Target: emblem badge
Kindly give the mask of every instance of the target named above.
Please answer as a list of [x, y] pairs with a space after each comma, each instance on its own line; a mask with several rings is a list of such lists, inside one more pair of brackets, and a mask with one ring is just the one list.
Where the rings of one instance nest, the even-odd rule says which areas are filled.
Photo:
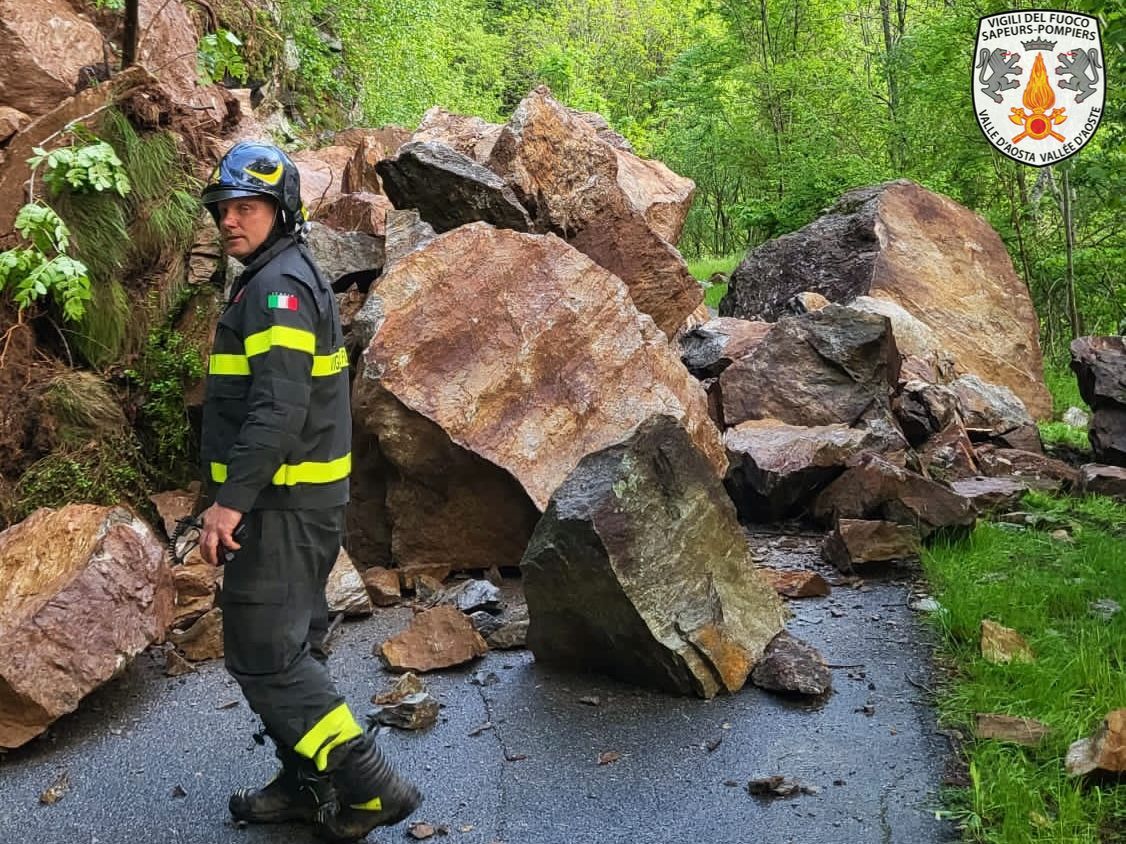
[[1039, 167], [1057, 163], [1077, 153], [1093, 136], [1103, 115], [1106, 83], [1098, 22], [1095, 17], [1066, 11], [1024, 10], [1000, 13], [980, 19], [973, 64], [973, 101], [977, 122], [988, 141], [1007, 156], [1020, 163]]

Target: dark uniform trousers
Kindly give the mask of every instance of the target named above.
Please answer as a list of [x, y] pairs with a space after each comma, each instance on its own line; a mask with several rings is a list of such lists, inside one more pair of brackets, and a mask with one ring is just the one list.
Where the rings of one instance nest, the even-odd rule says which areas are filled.
[[324, 642], [329, 621], [324, 588], [340, 549], [344, 520], [344, 507], [313, 510], [252, 510], [243, 518], [246, 526], [240, 549], [226, 565], [221, 600], [226, 668], [239, 683], [252, 710], [261, 717], [268, 733], [282, 748], [297, 748], [319, 722], [344, 705], [325, 664]]

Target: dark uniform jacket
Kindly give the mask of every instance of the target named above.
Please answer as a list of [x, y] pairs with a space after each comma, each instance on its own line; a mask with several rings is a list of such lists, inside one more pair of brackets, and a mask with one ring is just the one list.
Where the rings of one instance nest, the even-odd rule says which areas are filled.
[[336, 298], [304, 247], [289, 237], [282, 237], [246, 266], [218, 323], [207, 375], [201, 442], [203, 469], [215, 502], [245, 513], [253, 509], [295, 509], [336, 507], [347, 503], [351, 455], [351, 428], [348, 368]]

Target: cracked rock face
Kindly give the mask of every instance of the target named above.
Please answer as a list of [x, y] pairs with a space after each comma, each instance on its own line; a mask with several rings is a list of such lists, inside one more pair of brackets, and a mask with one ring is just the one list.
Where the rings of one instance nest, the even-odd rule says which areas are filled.
[[173, 615], [173, 591], [163, 546], [147, 524], [125, 508], [71, 504], [58, 510], [40, 509], [24, 521], [0, 533], [0, 747], [16, 748], [44, 731], [53, 720], [75, 709], [83, 697], [120, 671], [139, 652], [162, 637]]
[[530, 623], [526, 641], [538, 661], [605, 673], [650, 687], [709, 698], [722, 691], [739, 690], [770, 640], [780, 631], [786, 612], [774, 589], [755, 571], [732, 505], [715, 473], [676, 419], [656, 415], [642, 424], [628, 440], [585, 457], [559, 488], [534, 533], [522, 563]]

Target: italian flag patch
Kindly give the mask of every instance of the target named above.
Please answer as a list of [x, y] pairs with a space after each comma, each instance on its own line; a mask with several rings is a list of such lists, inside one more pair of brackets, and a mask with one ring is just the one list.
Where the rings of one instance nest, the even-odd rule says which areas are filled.
[[267, 307], [273, 309], [280, 309], [294, 311], [298, 311], [298, 298], [292, 295], [283, 293], [269, 293], [267, 301]]

